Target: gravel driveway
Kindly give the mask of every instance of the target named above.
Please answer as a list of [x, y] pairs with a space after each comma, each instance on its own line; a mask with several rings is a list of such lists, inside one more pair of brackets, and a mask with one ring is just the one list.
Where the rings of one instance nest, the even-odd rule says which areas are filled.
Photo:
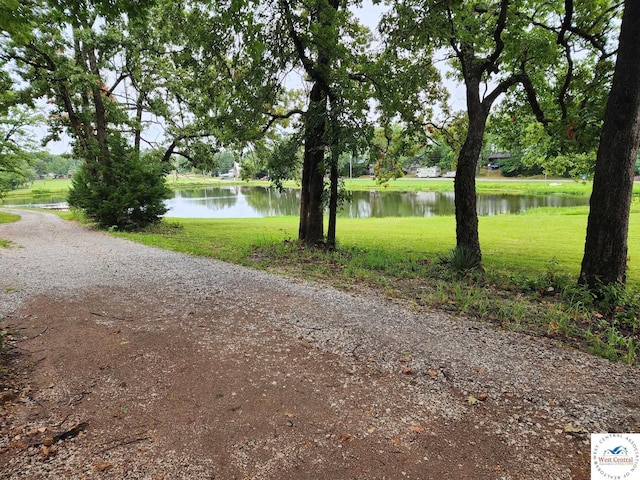
[[499, 331], [490, 326], [437, 312], [416, 312], [375, 298], [358, 296], [225, 263], [146, 247], [79, 226], [50, 214], [23, 211], [19, 222], [0, 225], [0, 238], [13, 242], [10, 249], [0, 249], [0, 315], [19, 332], [16, 378], [0, 401], [0, 479], [124, 478], [129, 479], [399, 479], [589, 479], [589, 432], [640, 432], [640, 369], [610, 362], [556, 345], [552, 341]]

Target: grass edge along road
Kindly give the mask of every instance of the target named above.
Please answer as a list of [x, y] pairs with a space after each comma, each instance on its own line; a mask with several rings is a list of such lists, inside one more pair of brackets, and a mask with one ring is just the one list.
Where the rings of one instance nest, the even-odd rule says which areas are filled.
[[[598, 303], [585, 291], [575, 286], [583, 251], [587, 212], [587, 207], [534, 209], [523, 214], [480, 217], [480, 233], [486, 272], [457, 273], [445, 268], [440, 260], [455, 244], [455, 220], [451, 217], [356, 219], [340, 219], [338, 230], [339, 249], [335, 252], [309, 251], [297, 246], [297, 217], [232, 220], [223, 219], [164, 221], [160, 228], [137, 234], [123, 234], [134, 240], [163, 248], [209, 257], [302, 278], [324, 282], [346, 290], [371, 289], [390, 298], [407, 303], [415, 308], [439, 308], [500, 325], [505, 328], [537, 335], [546, 335], [605, 357], [635, 363], [640, 353], [639, 323], [640, 313], [640, 244], [630, 241], [629, 287], [626, 291], [612, 290], [608, 295], [619, 300], [617, 308], [613, 311]], [[575, 194], [581, 189], [586, 196], [591, 186], [569, 181], [557, 182], [488, 179], [478, 183], [479, 189], [515, 193], [552, 193], [549, 189]], [[452, 188], [450, 180], [401, 179], [390, 184], [394, 190]], [[640, 238], [640, 204], [634, 200], [629, 236], [631, 240]], [[347, 187], [374, 188], [375, 182], [369, 179], [348, 181]], [[182, 178], [185, 187], [200, 182], [198, 178]], [[50, 180], [62, 188], [68, 180]]]
[[[613, 360], [636, 363], [640, 354], [640, 266], [631, 260], [629, 268], [629, 284], [626, 290], [611, 288], [606, 299], [600, 302], [576, 284], [582, 256], [588, 209], [584, 207], [535, 209], [524, 214], [480, 217], [480, 234], [483, 247], [485, 271], [454, 271], [441, 260], [455, 244], [455, 221], [452, 217], [353, 219], [340, 219], [338, 227], [339, 248], [334, 252], [302, 248], [295, 239], [298, 226], [297, 217], [275, 217], [256, 219], [172, 219], [144, 232], [116, 234], [141, 243], [199, 256], [204, 256], [290, 276], [325, 283], [344, 290], [373, 292], [416, 309], [440, 309], [494, 324], [506, 329], [555, 339], [570, 347], [579, 348]], [[629, 238], [640, 237], [640, 205], [634, 203]], [[640, 259], [640, 244], [633, 242], [629, 247], [630, 258]], [[616, 307], [609, 310], [613, 296], [617, 301]]]
[[[20, 216], [12, 213], [0, 211], [0, 224], [5, 223], [9, 223], [17, 221], [20, 219]], [[0, 237], [0, 248], [9, 248], [11, 245], [11, 241], [5, 240]]]

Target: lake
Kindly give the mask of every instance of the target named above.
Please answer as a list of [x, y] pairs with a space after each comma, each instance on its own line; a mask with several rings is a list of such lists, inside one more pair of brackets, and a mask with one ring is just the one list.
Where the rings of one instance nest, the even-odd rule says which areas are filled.
[[[183, 218], [252, 218], [272, 216], [295, 216], [299, 215], [300, 190], [286, 189], [282, 192], [262, 187], [246, 186], [224, 186], [212, 188], [187, 189], [175, 191], [172, 199], [166, 200], [169, 210], [165, 216]], [[441, 215], [455, 215], [454, 192], [399, 192], [377, 191], [356, 191], [350, 193], [351, 201], [344, 204], [339, 212], [339, 216], [354, 218], [381, 217], [423, 217]], [[482, 216], [521, 213], [528, 209], [540, 207], [562, 207], [588, 205], [589, 198], [585, 196], [541, 195], [515, 195], [478, 193], [477, 206], [478, 214]], [[52, 196], [26, 199], [7, 199], [4, 206], [57, 207], [65, 204], [65, 198]]]

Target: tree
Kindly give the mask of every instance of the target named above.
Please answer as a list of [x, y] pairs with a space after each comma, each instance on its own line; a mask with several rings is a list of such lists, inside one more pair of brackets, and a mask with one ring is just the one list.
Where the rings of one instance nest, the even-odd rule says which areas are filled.
[[[580, 149], [580, 141], [594, 139], [593, 131], [598, 128], [598, 110], [591, 108], [602, 95], [602, 89], [595, 88], [606, 83], [610, 55], [608, 37], [615, 24], [616, 6], [605, 0], [596, 0], [575, 4], [572, 0], [541, 3], [527, 0], [511, 0], [444, 2], [402, 0], [395, 3], [387, 24], [395, 25], [391, 38], [402, 38], [410, 53], [436, 47], [449, 53], [454, 72], [465, 87], [468, 124], [467, 134], [458, 156], [455, 185], [457, 246], [469, 251], [479, 262], [481, 258], [476, 209], [475, 177], [478, 159], [482, 149], [487, 120], [493, 105], [507, 93], [521, 92], [515, 96], [529, 108], [543, 125], [552, 126], [557, 132], [564, 131], [574, 150]], [[559, 106], [559, 121], [545, 115], [551, 102]], [[581, 51], [582, 59], [574, 59], [576, 50]]]
[[[109, 182], [136, 181], [136, 175], [120, 175], [123, 169], [132, 168], [137, 171], [141, 158], [138, 151], [132, 147], [126, 136], [136, 130], [139, 123], [128, 114], [127, 106], [120, 103], [115, 96], [116, 91], [129, 76], [121, 66], [126, 60], [125, 43], [129, 25], [138, 25], [151, 5], [150, 1], [123, 1], [116, 4], [108, 0], [94, 0], [86, 2], [60, 1], [42, 2], [33, 14], [34, 34], [29, 38], [13, 34], [3, 55], [4, 62], [12, 62], [23, 81], [28, 82], [32, 98], [43, 98], [52, 103], [51, 137], [55, 138], [64, 128], [74, 139], [74, 153], [84, 160], [82, 192], [71, 195], [71, 199], [86, 198], [85, 189], [95, 188], [94, 194], [116, 190], [120, 186]], [[140, 220], [140, 227], [152, 219], [148, 215], [139, 216], [138, 211], [157, 211], [153, 206], [158, 199], [151, 199], [141, 191], [131, 188], [130, 192], [138, 192], [138, 197], [127, 196], [128, 201], [134, 202], [125, 211], [130, 213], [129, 218], [120, 220], [128, 227]], [[107, 214], [104, 207], [115, 204], [107, 202], [98, 209], [99, 201], [93, 203], [81, 202], [77, 204], [101, 224], [113, 225], [113, 217], [121, 218], [122, 209]], [[165, 195], [163, 173], [158, 169], [149, 169], [155, 176], [153, 181], [148, 176], [146, 184], [154, 194]], [[73, 188], [81, 187], [78, 181]]]
[[475, 178], [478, 160], [482, 149], [486, 124], [491, 108], [498, 98], [523, 80], [522, 72], [532, 57], [524, 52], [526, 43], [528, 22], [524, 22], [518, 11], [523, 8], [523, 3], [515, 0], [501, 0], [480, 3], [472, 2], [418, 2], [400, 1], [396, 3], [388, 22], [394, 24], [393, 37], [409, 36], [402, 42], [409, 43], [409, 51], [437, 48], [444, 49], [450, 54], [452, 66], [465, 87], [468, 128], [457, 159], [455, 184], [456, 228], [457, 247], [466, 250], [480, 263], [481, 257], [476, 206]]
[[635, 167], [640, 139], [640, 64], [638, 60], [640, 53], [640, 3], [626, 0], [624, 7], [614, 77], [607, 104], [597, 155], [593, 189], [591, 198], [585, 248], [579, 281], [596, 291], [603, 285], [623, 284], [626, 279], [627, 247], [629, 216]]
[[487, 141], [500, 152], [509, 152], [510, 156], [497, 161], [504, 176], [534, 175], [541, 174], [585, 179], [592, 176], [593, 168], [595, 161], [595, 148], [586, 150], [574, 143], [569, 146], [566, 142], [556, 136], [551, 135], [548, 129], [531, 114], [526, 112], [516, 116], [505, 107], [499, 109], [499, 113], [490, 118], [487, 134]]
[[[270, 178], [277, 183], [296, 169], [298, 147], [303, 146], [299, 239], [309, 245], [324, 244], [324, 211], [328, 202], [330, 211], [326, 245], [334, 245], [338, 188], [338, 159], [343, 152], [360, 150], [369, 131], [367, 116], [369, 105], [366, 101], [372, 96], [371, 84], [366, 75], [366, 50], [369, 32], [357, 23], [349, 9], [357, 1], [319, 0], [306, 1], [294, 0], [245, 0], [229, 2], [194, 2], [182, 15], [190, 20], [188, 28], [181, 28], [188, 55], [179, 60], [190, 88], [180, 94], [194, 116], [193, 128], [184, 130], [184, 139], [214, 126], [217, 147], [259, 150], [261, 141], [270, 150], [286, 156], [282, 165], [269, 165]], [[330, 179], [328, 196], [324, 178], [328, 173]]]
[[329, 203], [329, 225], [327, 235], [327, 244], [330, 248], [335, 245], [337, 207], [338, 203], [338, 164], [340, 155], [346, 151], [357, 152], [368, 129], [366, 125], [367, 100], [371, 97], [370, 83], [366, 73], [366, 55], [364, 51], [369, 41], [367, 31], [357, 23], [349, 10], [350, 2], [341, 2], [337, 0], [317, 0], [306, 3], [289, 0], [279, 0], [278, 5], [295, 57], [292, 62], [303, 69], [310, 82], [307, 107], [303, 117], [304, 131], [304, 145], [299, 238], [311, 246], [320, 243], [324, 237], [323, 217], [324, 207], [325, 173], [329, 172], [330, 180]]
[[[536, 9], [522, 12], [538, 34], [529, 41], [538, 43], [533, 47], [545, 61], [532, 63], [525, 71], [526, 81], [502, 102], [494, 121], [505, 129], [500, 137], [511, 136], [511, 142], [522, 155], [525, 166], [541, 165], [547, 174], [592, 177], [607, 96], [611, 85], [619, 24], [620, 4], [615, 0], [591, 0], [580, 2], [569, 0], [564, 2], [550, 2], [536, 5]], [[537, 121], [539, 125], [533, 124], [532, 117]]]
[[42, 120], [41, 116], [34, 113], [28, 108], [16, 105], [9, 106], [5, 104], [4, 115], [0, 115], [0, 195], [8, 190], [16, 188], [28, 180], [32, 173], [31, 165], [35, 160], [33, 153], [36, 147], [31, 139], [32, 134], [29, 129], [38, 125]]

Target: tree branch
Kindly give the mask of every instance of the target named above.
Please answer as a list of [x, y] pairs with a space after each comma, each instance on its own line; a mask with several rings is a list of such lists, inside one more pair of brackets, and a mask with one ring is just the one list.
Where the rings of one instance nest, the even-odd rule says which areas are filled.
[[116, 80], [112, 86], [109, 90], [105, 92], [105, 96], [110, 97], [111, 97], [114, 91], [120, 83], [128, 77], [129, 77], [129, 74], [123, 72]]
[[504, 42], [502, 39], [502, 33], [503, 33], [507, 23], [507, 14], [510, 0], [502, 0], [500, 4], [500, 10], [498, 16], [495, 30], [493, 36], [495, 44], [495, 48], [493, 52], [482, 65], [482, 70], [487, 72], [498, 73], [498, 68], [499, 58], [504, 48]]
[[271, 117], [267, 124], [263, 127], [261, 131], [261, 135], [265, 134], [276, 121], [280, 120], [284, 120], [289, 118], [296, 114], [303, 115], [307, 112], [299, 109], [294, 109], [284, 114], [276, 114], [269, 112], [263, 112], [267, 115]]
[[315, 67], [314, 63], [306, 54], [305, 47], [296, 30], [293, 21], [293, 15], [288, 0], [279, 0], [280, 6], [284, 9], [285, 15], [285, 21], [286, 21], [290, 36], [296, 49], [299, 58], [302, 63], [305, 70], [310, 77], [317, 81], [321, 79]]

